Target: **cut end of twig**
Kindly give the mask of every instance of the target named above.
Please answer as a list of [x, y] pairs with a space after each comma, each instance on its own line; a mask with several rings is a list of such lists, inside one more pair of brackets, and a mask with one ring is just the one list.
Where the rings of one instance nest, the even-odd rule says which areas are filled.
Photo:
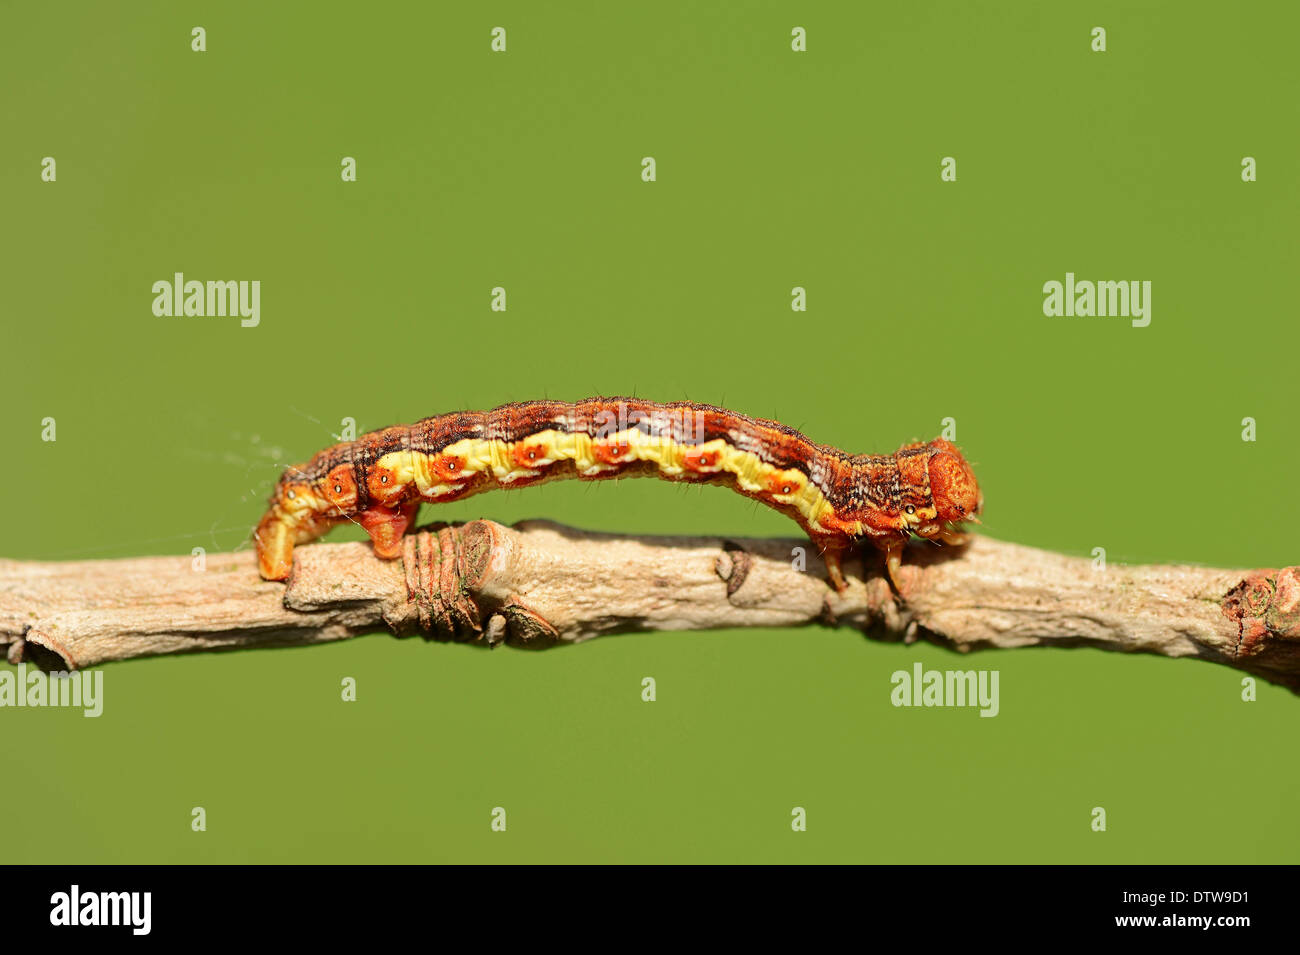
[[1288, 567], [1280, 570], [1264, 570], [1253, 572], [1225, 595], [1222, 604], [1223, 614], [1237, 624], [1240, 630], [1240, 640], [1235, 650], [1236, 656], [1253, 656], [1262, 653], [1273, 643], [1280, 641], [1300, 642], [1300, 567]]
[[1232, 649], [1232, 656], [1245, 668], [1285, 681], [1294, 689], [1300, 689], [1300, 567], [1291, 566], [1277, 570], [1262, 570], [1251, 572], [1225, 594], [1221, 602], [1222, 614], [1237, 628], [1237, 639]]
[[62, 642], [43, 631], [34, 627], [27, 627], [20, 639], [10, 645], [7, 654], [8, 661], [15, 665], [21, 662], [30, 662], [46, 672], [61, 670], [73, 671], [79, 667], [79, 663], [71, 651]]

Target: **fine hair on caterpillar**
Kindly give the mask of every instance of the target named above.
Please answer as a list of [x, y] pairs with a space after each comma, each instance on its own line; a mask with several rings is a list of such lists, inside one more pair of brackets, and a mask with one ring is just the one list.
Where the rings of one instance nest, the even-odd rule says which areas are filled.
[[283, 581], [291, 574], [293, 546], [315, 539], [340, 522], [353, 521], [365, 529], [379, 558], [396, 559], [421, 503], [449, 502], [496, 488], [518, 488], [565, 478], [596, 480], [630, 476], [653, 476], [676, 482], [725, 485], [794, 518], [822, 552], [834, 587], [845, 589], [841, 559], [856, 543], [867, 540], [886, 554], [886, 565], [896, 586], [904, 545], [913, 535], [947, 545], [962, 543], [961, 523], [977, 520], [984, 504], [976, 478], [961, 452], [945, 439], [909, 444], [888, 455], [856, 455], [815, 443], [786, 425], [695, 402], [659, 403], [629, 398], [596, 397], [573, 403], [543, 400], [508, 404], [486, 412], [455, 412], [375, 431], [320, 451], [308, 463], [286, 469], [254, 534], [262, 577]]

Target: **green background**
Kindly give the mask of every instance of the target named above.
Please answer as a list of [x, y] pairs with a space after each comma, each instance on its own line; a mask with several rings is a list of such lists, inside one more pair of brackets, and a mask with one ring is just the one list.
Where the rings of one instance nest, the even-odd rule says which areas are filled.
[[[6, 4], [0, 29], [0, 192], [5, 363], [3, 556], [55, 560], [243, 548], [281, 466], [311, 456], [350, 415], [360, 430], [514, 400], [617, 394], [710, 401], [800, 427], [814, 439], [864, 453], [935, 435], [949, 415], [984, 487], [989, 535], [1082, 556], [1103, 545], [1112, 561], [1273, 567], [1296, 562], [1295, 241], [1294, 5], [1272, 3], [698, 3], [290, 4]], [[1079, 650], [992, 652], [964, 658], [935, 647], [881, 644], [844, 629], [629, 635], [534, 655], [372, 636], [326, 647], [142, 660], [105, 668], [105, 714], [0, 709], [0, 766], [24, 818], [0, 842], [4, 862], [571, 861], [1296, 861], [1299, 698], [1269, 684], [1244, 704], [1239, 672], [1200, 662]], [[593, 529], [763, 535], [795, 531], [784, 518], [724, 491], [637, 480], [599, 487], [570, 482], [422, 510], [422, 520], [546, 517]], [[1002, 713], [891, 707], [889, 675], [920, 660], [927, 668], [998, 668]], [[153, 316], [151, 284], [178, 270], [195, 279], [260, 279], [262, 322]], [[1152, 323], [1043, 317], [1042, 284], [1078, 277], [1152, 281]], [[1258, 158], [1259, 182], [1241, 182], [1242, 156]], [[488, 51], [496, 25], [508, 28], [508, 53]], [[790, 52], [793, 26], [808, 29], [808, 53]], [[1108, 52], [1090, 52], [1090, 30], [1108, 28]], [[508, 312], [489, 311], [490, 289], [507, 288]], [[792, 287], [808, 289], [808, 313], [790, 311]], [[941, 157], [957, 158], [958, 181], [940, 182]], [[507, 808], [508, 832], [490, 832], [492, 807]], [[341, 182], [341, 157], [357, 158], [358, 182]], [[808, 832], [791, 832], [791, 807], [807, 808]], [[1108, 832], [1090, 831], [1091, 807], [1108, 810]], [[57, 183], [39, 180], [43, 156], [57, 158]], [[658, 702], [640, 701], [642, 677], [657, 678]], [[358, 680], [358, 702], [340, 702], [340, 680]], [[207, 28], [207, 53], [189, 49], [194, 25]], [[191, 807], [207, 809], [208, 831], [191, 832]], [[642, 156], [657, 158], [657, 182], [640, 180]], [[57, 442], [39, 440], [44, 416], [57, 418]], [[1244, 416], [1258, 420], [1258, 442], [1241, 440]]]

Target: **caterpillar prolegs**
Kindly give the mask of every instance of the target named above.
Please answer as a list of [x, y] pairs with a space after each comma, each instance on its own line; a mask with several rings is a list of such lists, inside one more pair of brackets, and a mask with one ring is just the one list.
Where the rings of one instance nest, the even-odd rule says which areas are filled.
[[671, 481], [726, 485], [795, 519], [823, 553], [833, 585], [845, 589], [841, 559], [858, 541], [867, 540], [886, 553], [888, 570], [896, 586], [904, 544], [912, 535], [949, 544], [961, 543], [960, 522], [977, 519], [983, 499], [973, 472], [957, 448], [945, 439], [905, 445], [890, 455], [853, 455], [815, 443], [785, 425], [694, 402], [664, 404], [628, 398], [596, 398], [573, 403], [543, 400], [508, 404], [487, 412], [457, 412], [375, 431], [318, 452], [305, 466], [288, 468], [280, 479], [255, 534], [261, 576], [272, 581], [289, 577], [294, 545], [313, 540], [343, 521], [353, 520], [367, 531], [377, 556], [390, 559], [401, 555], [401, 540], [422, 502], [449, 502], [495, 488], [517, 488], [563, 478], [590, 480], [653, 475]]

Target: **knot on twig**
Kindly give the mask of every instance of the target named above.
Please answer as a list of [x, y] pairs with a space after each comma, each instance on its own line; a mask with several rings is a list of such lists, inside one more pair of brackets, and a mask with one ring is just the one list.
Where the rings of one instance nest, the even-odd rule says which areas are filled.
[[1258, 571], [1245, 578], [1224, 596], [1221, 607], [1224, 615], [1237, 624], [1239, 636], [1233, 655], [1238, 657], [1255, 655], [1263, 651], [1270, 639], [1300, 639], [1300, 567], [1289, 567], [1276, 571]]
[[493, 553], [503, 546], [496, 523], [478, 520], [460, 526], [441, 524], [428, 526], [404, 538], [403, 558], [408, 602], [416, 603], [420, 627], [430, 639], [480, 643], [493, 648], [504, 642], [518, 647], [542, 648], [560, 641], [556, 628], [512, 594], [504, 599], [493, 599], [485, 590]]
[[747, 578], [753, 566], [753, 558], [741, 545], [725, 539], [722, 543], [722, 551], [715, 564], [715, 570], [719, 577], [726, 582], [726, 594], [729, 599], [735, 595]]

